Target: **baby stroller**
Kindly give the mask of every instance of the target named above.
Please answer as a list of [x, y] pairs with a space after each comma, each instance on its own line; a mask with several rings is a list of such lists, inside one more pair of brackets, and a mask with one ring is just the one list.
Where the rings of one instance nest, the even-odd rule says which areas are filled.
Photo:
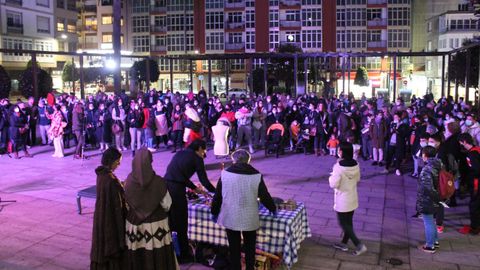
[[309, 130], [307, 129], [302, 129], [300, 124], [296, 121], [293, 121], [290, 127], [291, 136], [291, 140], [290, 142], [291, 146], [291, 150], [296, 153], [296, 152], [303, 151], [305, 155], [306, 153], [307, 155], [308, 145], [310, 141], [310, 137]]
[[283, 146], [283, 138], [285, 129], [284, 129], [283, 125], [279, 124], [278, 121], [277, 122], [271, 125], [268, 129], [266, 135], [265, 151], [265, 155], [266, 157], [271, 153], [275, 153], [276, 157], [277, 159], [281, 153], [282, 155], [284, 151]]

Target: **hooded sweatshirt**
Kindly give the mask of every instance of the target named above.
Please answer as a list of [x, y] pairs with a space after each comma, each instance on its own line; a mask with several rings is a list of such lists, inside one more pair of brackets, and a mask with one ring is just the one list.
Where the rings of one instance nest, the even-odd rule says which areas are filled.
[[358, 208], [358, 203], [357, 184], [360, 180], [360, 169], [358, 163], [354, 160], [341, 160], [334, 165], [333, 170], [329, 179], [329, 183], [330, 187], [334, 189], [334, 205], [333, 207], [336, 212], [350, 212]]

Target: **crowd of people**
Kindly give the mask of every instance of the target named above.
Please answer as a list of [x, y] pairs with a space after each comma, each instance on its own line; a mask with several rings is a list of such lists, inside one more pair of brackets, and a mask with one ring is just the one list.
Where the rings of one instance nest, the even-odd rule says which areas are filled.
[[[75, 145], [74, 158], [83, 158], [86, 150], [99, 149], [103, 151], [114, 147], [119, 153], [130, 150], [133, 157], [144, 147], [150, 152], [162, 150], [174, 152], [182, 150], [200, 138], [213, 145], [213, 153], [219, 157], [227, 157], [234, 150], [244, 148], [251, 154], [261, 149], [268, 151], [270, 145], [275, 144], [283, 153], [289, 150], [294, 153], [311, 154], [312, 158], [327, 155], [340, 156], [339, 146], [346, 142], [352, 146], [352, 160], [370, 160], [372, 167], [378, 167], [380, 173], [393, 173], [400, 176], [412, 170], [411, 176], [418, 179], [417, 217], [423, 215], [428, 242], [421, 248], [428, 252], [434, 252], [437, 244], [435, 235], [443, 232], [444, 205], [455, 207], [458, 199], [470, 195], [469, 207], [471, 224], [462, 228], [459, 232], [476, 234], [480, 233], [480, 193], [478, 188], [480, 153], [480, 125], [475, 108], [460, 97], [457, 102], [451, 97], [443, 97], [436, 100], [430, 93], [421, 98], [413, 96], [406, 101], [399, 97], [392, 105], [381, 95], [368, 99], [364, 95], [359, 99], [355, 99], [352, 94], [324, 97], [311, 93], [295, 97], [285, 94], [233, 96], [223, 100], [218, 97], [209, 97], [203, 89], [196, 94], [184, 94], [158, 91], [154, 89], [144, 93], [140, 92], [133, 98], [125, 94], [109, 95], [101, 92], [81, 100], [72, 95], [64, 94], [36, 102], [32, 97], [26, 102], [11, 103], [7, 98], [0, 101], [0, 151], [14, 154], [14, 158], [20, 158], [18, 151], [24, 150], [24, 157], [33, 157], [27, 150], [35, 145], [38, 129], [42, 145], [51, 144], [56, 148], [53, 157], [64, 157], [64, 148]], [[439, 188], [438, 173], [442, 168], [454, 175], [457, 190], [454, 195], [443, 202], [435, 195]], [[168, 191], [182, 197], [186, 183], [178, 189], [174, 182], [185, 181], [166, 173]], [[339, 215], [342, 224], [351, 223], [351, 216]], [[361, 251], [364, 247], [350, 232], [350, 237]], [[184, 210], [175, 212], [183, 215], [177, 219], [185, 220]], [[206, 184], [207, 189], [213, 193], [214, 187]], [[355, 167], [354, 162], [348, 161], [346, 166]], [[338, 183], [332, 183], [332, 187], [341, 187]], [[186, 229], [182, 224], [180, 230]]]

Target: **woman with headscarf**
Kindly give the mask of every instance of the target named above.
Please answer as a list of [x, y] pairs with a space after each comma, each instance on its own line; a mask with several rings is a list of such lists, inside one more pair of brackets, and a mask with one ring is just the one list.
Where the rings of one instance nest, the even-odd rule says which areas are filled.
[[141, 148], [135, 156], [132, 162], [132, 171], [128, 176], [125, 183], [125, 196], [130, 208], [127, 214], [126, 225], [126, 229], [128, 252], [128, 269], [161, 270], [179, 269], [174, 250], [168, 219], [168, 212], [171, 206], [172, 200], [167, 190], [166, 184], [162, 177], [158, 176], [153, 169], [152, 164], [152, 153], [145, 148]]
[[109, 148], [103, 154], [101, 164], [95, 171], [97, 176], [96, 187], [96, 199], [93, 226], [91, 256], [90, 254], [91, 261], [90, 270], [114, 270], [125, 269], [125, 253], [126, 249], [125, 232], [125, 223], [126, 209], [124, 189], [119, 179], [115, 176], [114, 171], [120, 166], [122, 154], [115, 148]]

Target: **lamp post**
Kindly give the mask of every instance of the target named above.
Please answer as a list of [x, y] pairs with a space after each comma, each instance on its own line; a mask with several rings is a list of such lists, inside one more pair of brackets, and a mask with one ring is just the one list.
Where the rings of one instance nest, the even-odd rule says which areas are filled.
[[121, 10], [122, 12], [121, 5], [121, 0], [113, 0], [113, 52], [114, 50], [113, 57], [113, 61], [108, 64], [115, 64], [113, 73], [114, 77], [114, 92], [119, 95], [121, 91], [121, 70], [120, 66], [121, 60]]

